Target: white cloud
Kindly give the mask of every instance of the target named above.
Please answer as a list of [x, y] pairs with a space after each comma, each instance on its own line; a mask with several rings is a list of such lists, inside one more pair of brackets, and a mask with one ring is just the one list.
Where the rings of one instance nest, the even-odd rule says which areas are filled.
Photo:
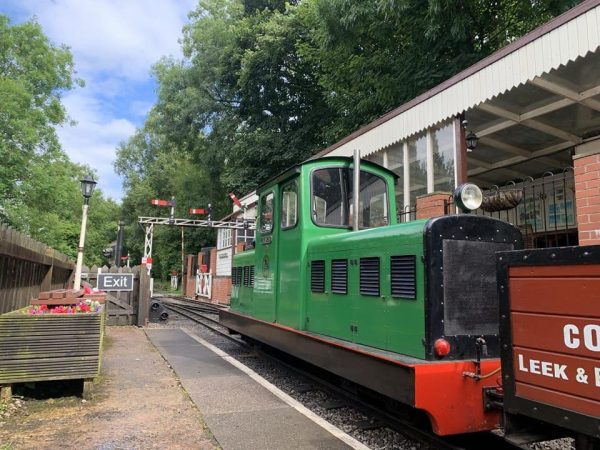
[[154, 98], [151, 89], [150, 68], [163, 56], [172, 55], [177, 57], [181, 55], [179, 41], [183, 25], [188, 22], [187, 15], [197, 5], [197, 0], [13, 0], [17, 8], [31, 16], [36, 16], [45, 33], [54, 43], [67, 45], [73, 53], [77, 74], [86, 81], [86, 86], [67, 93], [63, 99], [69, 116], [79, 124], [73, 127], [61, 127], [58, 132], [63, 148], [73, 161], [86, 164], [97, 170], [100, 180], [99, 186], [108, 195], [117, 200], [122, 198], [121, 179], [114, 173], [113, 166], [117, 145], [131, 136], [153, 104]]
[[138, 116], [146, 116], [154, 104], [153, 102], [147, 101], [135, 101], [131, 103], [131, 107], [130, 109], [132, 113], [137, 115]]
[[68, 95], [63, 101], [71, 116], [79, 120], [76, 126], [65, 126], [58, 130], [59, 137], [66, 152], [73, 161], [88, 165], [97, 171], [100, 187], [106, 195], [118, 200], [122, 198], [122, 180], [114, 173], [113, 166], [115, 158], [115, 150], [118, 143], [125, 140], [135, 132], [135, 124], [124, 118], [105, 118], [97, 100], [82, 93], [75, 92]]
[[26, 0], [20, 5], [37, 17], [45, 32], [54, 42], [68, 44], [76, 59], [76, 67], [84, 77], [102, 72], [118, 77], [141, 80], [147, 78], [149, 68], [163, 55], [180, 55], [180, 48], [178, 42], [182, 27], [187, 21], [187, 13], [195, 7], [197, 1], [193, 0], [61, 0], [48, 1]]

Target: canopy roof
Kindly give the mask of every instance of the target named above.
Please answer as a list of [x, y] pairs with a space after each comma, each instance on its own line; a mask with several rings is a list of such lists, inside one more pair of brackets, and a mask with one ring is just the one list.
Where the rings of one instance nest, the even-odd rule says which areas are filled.
[[[477, 149], [468, 156], [469, 177], [492, 181], [499, 176], [510, 178], [532, 174], [533, 167], [527, 170], [526, 162], [535, 158], [537, 168], [558, 169], [571, 164], [570, 155], [564, 151], [600, 134], [600, 0], [588, 0], [498, 51], [429, 91], [362, 128], [322, 152], [316, 156], [351, 155], [356, 147], [365, 156], [415, 136], [460, 114], [465, 113], [469, 130], [474, 131], [480, 139]], [[507, 169], [518, 164], [521, 170]]]

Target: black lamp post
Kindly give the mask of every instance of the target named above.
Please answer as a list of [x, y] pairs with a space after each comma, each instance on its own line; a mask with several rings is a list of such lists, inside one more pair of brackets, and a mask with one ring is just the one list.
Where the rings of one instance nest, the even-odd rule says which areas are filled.
[[97, 183], [91, 175], [86, 175], [81, 181], [80, 179], [81, 185], [81, 189], [84, 199], [84, 204], [89, 204], [89, 200], [91, 197]]
[[81, 189], [84, 200], [83, 204], [81, 228], [77, 260], [73, 290], [79, 290], [81, 286], [81, 275], [83, 260], [83, 254], [86, 230], [88, 209], [89, 207], [89, 201], [93, 193], [95, 187], [97, 183], [90, 175], [86, 175], [81, 181]]

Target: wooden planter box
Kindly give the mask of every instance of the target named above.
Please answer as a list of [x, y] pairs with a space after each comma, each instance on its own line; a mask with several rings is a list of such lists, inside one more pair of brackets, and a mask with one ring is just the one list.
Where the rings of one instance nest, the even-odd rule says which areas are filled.
[[8, 385], [16, 383], [54, 380], [77, 379], [91, 380], [99, 375], [104, 329], [104, 305], [102, 310], [96, 313], [31, 315], [26, 313], [27, 308], [0, 315], [0, 385]]

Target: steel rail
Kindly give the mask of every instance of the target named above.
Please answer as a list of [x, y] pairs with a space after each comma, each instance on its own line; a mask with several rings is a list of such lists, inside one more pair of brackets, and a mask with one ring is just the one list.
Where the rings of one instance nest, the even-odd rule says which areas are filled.
[[[202, 305], [192, 305], [185, 303], [177, 303], [170, 301], [163, 301], [163, 305], [173, 305], [177, 307], [183, 308], [189, 312], [200, 312], [213, 315], [218, 317], [219, 311], [218, 309], [209, 308]], [[209, 319], [216, 323], [220, 325], [219, 320]]]
[[207, 318], [201, 314], [194, 312], [186, 311], [185, 309], [175, 306], [172, 304], [165, 304], [164, 306], [169, 309], [199, 324], [237, 344], [244, 347], [250, 347], [248, 344], [240, 339], [236, 338], [228, 333], [220, 330], [208, 324], [201, 321], [201, 319], [209, 320], [214, 322], [214, 320]]
[[169, 300], [176, 300], [190, 305], [191, 306], [200, 306], [213, 309], [216, 311], [229, 308], [225, 305], [217, 304], [200, 300], [195, 300], [188, 297], [171, 295], [163, 294], [156, 294], [153, 298], [158, 300], [162, 299]]

